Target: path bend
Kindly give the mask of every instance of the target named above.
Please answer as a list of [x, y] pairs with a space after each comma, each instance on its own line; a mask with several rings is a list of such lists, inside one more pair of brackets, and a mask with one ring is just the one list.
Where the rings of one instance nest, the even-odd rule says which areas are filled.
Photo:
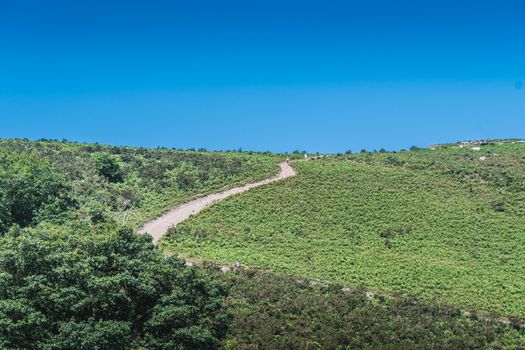
[[153, 220], [146, 223], [143, 227], [139, 229], [139, 233], [144, 234], [150, 234], [153, 238], [155, 244], [166, 234], [168, 230], [189, 218], [189, 217], [198, 213], [216, 202], [236, 194], [245, 192], [253, 188], [268, 184], [286, 178], [296, 176], [296, 171], [286, 162], [279, 163], [280, 171], [276, 176], [253, 183], [248, 184], [198, 198], [176, 207], [165, 214]]

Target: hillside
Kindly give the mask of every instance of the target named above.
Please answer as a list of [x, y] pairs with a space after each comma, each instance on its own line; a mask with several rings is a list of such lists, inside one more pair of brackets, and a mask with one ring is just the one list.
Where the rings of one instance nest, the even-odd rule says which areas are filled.
[[231, 152], [218, 153], [106, 146], [48, 141], [1, 140], [0, 145], [0, 349], [112, 349], [206, 349], [219, 347], [230, 325], [231, 314], [224, 302], [227, 292], [223, 285], [188, 267], [176, 257], [165, 257], [153, 244], [150, 236], [140, 235], [132, 229], [173, 206], [197, 196], [272, 176], [277, 170], [280, 158], [272, 155]]
[[479, 151], [474, 147], [445, 146], [432, 150], [418, 150], [395, 153], [364, 153], [356, 155], [343, 155], [293, 164], [300, 175], [287, 181], [256, 189], [244, 195], [225, 200], [173, 229], [165, 240], [165, 248], [187, 257], [219, 263], [241, 264], [354, 287], [359, 286], [374, 292], [401, 293], [452, 305], [461, 309], [508, 317], [525, 315], [525, 230], [525, 143], [484, 144]]
[[[481, 145], [480, 151], [457, 145], [440, 146], [434, 150], [328, 155], [290, 164], [298, 175], [285, 163], [286, 176], [274, 177], [285, 157], [298, 159], [303, 156], [245, 152], [216, 152], [120, 147], [52, 141], [0, 140], [0, 349], [341, 349], [345, 348], [392, 349], [505, 349], [525, 345], [523, 276], [525, 144], [513, 142]], [[171, 229], [157, 247], [150, 236], [138, 234], [137, 227], [183, 203], [192, 203], [196, 197], [219, 193], [231, 194]], [[190, 268], [181, 257], [189, 258], [196, 264]], [[234, 265], [224, 274], [224, 264]]]
[[[0, 140], [0, 169], [1, 179], [7, 183], [27, 182], [25, 190], [39, 192], [39, 188], [47, 184], [35, 182], [42, 173], [63, 189], [61, 194], [68, 203], [61, 211], [60, 216], [68, 215], [62, 222], [70, 221], [73, 217], [81, 220], [97, 217], [106, 217], [125, 225], [140, 226], [147, 220], [155, 217], [175, 206], [196, 196], [214, 192], [271, 176], [277, 171], [280, 158], [270, 154], [254, 154], [231, 152], [210, 152], [202, 151], [135, 148], [48, 141]], [[24, 224], [30, 223], [33, 218], [25, 218]], [[10, 189], [6, 183], [3, 189]], [[54, 215], [53, 221], [60, 220]]]

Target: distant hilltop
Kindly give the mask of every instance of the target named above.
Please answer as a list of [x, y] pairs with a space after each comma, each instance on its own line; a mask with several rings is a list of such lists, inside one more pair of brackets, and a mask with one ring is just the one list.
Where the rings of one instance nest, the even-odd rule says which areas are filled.
[[489, 145], [502, 144], [525, 143], [525, 139], [477, 139], [475, 140], [466, 140], [448, 144], [432, 144], [428, 146], [429, 149], [433, 149], [447, 147], [457, 147], [480, 146]]

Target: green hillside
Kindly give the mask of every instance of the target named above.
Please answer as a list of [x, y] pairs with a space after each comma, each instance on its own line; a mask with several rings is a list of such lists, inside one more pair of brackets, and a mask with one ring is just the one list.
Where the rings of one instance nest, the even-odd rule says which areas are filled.
[[[34, 195], [51, 189], [49, 184], [61, 189], [61, 208], [57, 210], [65, 222], [106, 217], [125, 225], [140, 226], [147, 220], [156, 217], [169, 209], [194, 197], [268, 177], [276, 173], [278, 169], [277, 164], [281, 158], [271, 154], [228, 152], [216, 152], [120, 147], [64, 142], [43, 141], [35, 142], [20, 140], [0, 140], [0, 176], [6, 196], [0, 198], [8, 203], [9, 197], [20, 196], [22, 191], [28, 192], [27, 201], [33, 200], [43, 206], [54, 200], [52, 194], [43, 194], [40, 199]], [[59, 222], [57, 215], [46, 215], [45, 210], [53, 210], [51, 203], [47, 209], [27, 206], [31, 212], [21, 213], [23, 226], [47, 217]]]
[[[153, 149], [51, 141], [0, 140], [0, 349], [86, 349], [459, 349], [511, 349], [525, 345], [524, 312], [525, 144], [514, 142], [482, 145], [479, 151], [457, 145], [393, 153], [381, 152], [322, 156], [310, 161], [292, 163], [299, 175], [222, 200], [170, 231], [157, 247], [150, 238], [135, 231], [146, 221], [196, 197], [273, 176], [285, 156], [266, 153]], [[224, 274], [217, 264], [240, 262], [244, 266]], [[180, 256], [211, 262], [188, 267]]]
[[184, 256], [220, 263], [240, 263], [274, 271], [386, 293], [402, 293], [453, 305], [463, 310], [473, 310], [504, 316], [523, 316], [525, 312], [525, 157], [525, 143], [484, 144], [478, 152], [475, 147], [443, 146], [436, 149], [394, 153], [366, 153], [325, 158], [321, 160], [294, 163], [298, 176], [224, 201], [173, 229], [165, 240], [164, 248]]
[[175, 257], [166, 257], [152, 244], [151, 237], [139, 235], [132, 229], [173, 206], [197, 196], [270, 176], [278, 170], [277, 163], [281, 158], [272, 155], [231, 152], [218, 153], [120, 147], [45, 141], [1, 140], [0, 145], [0, 350], [45, 349], [50, 350], [91, 349], [218, 349], [230, 326], [231, 314], [224, 302], [227, 292], [225, 288]]

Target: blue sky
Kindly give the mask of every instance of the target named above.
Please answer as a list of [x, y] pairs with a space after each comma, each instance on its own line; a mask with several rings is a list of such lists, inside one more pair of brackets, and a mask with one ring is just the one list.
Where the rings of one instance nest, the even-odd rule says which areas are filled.
[[381, 148], [394, 149], [474, 138], [525, 137], [525, 0], [473, 1], [406, 1], [291, 1], [287, 0], [217, 1], [114, 1], [0, 0], [0, 137], [52, 138], [123, 145], [155, 146], [284, 151], [302, 150], [326, 152]]

